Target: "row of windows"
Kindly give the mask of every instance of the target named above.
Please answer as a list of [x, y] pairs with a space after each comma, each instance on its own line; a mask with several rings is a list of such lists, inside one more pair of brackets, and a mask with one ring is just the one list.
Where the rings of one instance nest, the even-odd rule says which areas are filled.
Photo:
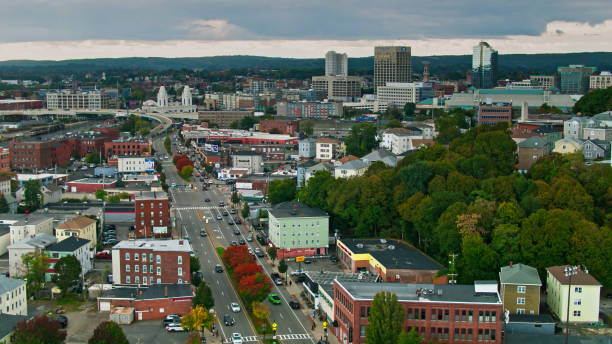
[[349, 298], [347, 297], [342, 293], [338, 290], [335, 290], [335, 295], [336, 293], [335, 299], [339, 301], [349, 312], [351, 314], [353, 314], [353, 303], [349, 302]]
[[[154, 202], [148, 202], [149, 206], [149, 208], [153, 208], [155, 207]], [[159, 209], [162, 209], [163, 205], [163, 202], [158, 202], [158, 205]], [[146, 202], [140, 202], [140, 207], [141, 209], [144, 208], [144, 203]], [[151, 212], [151, 216], [153, 216], [153, 212]], [[161, 211], [160, 214], [161, 216]]]
[[[151, 218], [152, 217], [154, 217], [154, 213], [152, 210], [150, 213]], [[163, 214], [161, 210], [159, 213], [160, 218], [161, 217], [163, 217]], [[140, 216], [143, 217], [144, 217], [144, 212], [140, 212]], [[161, 209], [161, 206], [160, 207]]]
[[[163, 225], [163, 219], [159, 219], [159, 225]], [[151, 225], [154, 226], [155, 224], [155, 220], [152, 219], [151, 221]], [[144, 220], [141, 220], [140, 224], [142, 225], [140, 226], [144, 226]]]

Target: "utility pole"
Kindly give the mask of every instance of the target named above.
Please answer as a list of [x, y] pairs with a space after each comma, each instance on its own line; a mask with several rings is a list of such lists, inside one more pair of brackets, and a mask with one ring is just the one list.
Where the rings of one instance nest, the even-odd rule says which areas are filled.
[[449, 277], [448, 284], [456, 284], [457, 282], [456, 278], [458, 274], [455, 271], [455, 263], [456, 257], [459, 255], [452, 253], [450, 254], [449, 255], [450, 259], [449, 264], [449, 273], [446, 275]]

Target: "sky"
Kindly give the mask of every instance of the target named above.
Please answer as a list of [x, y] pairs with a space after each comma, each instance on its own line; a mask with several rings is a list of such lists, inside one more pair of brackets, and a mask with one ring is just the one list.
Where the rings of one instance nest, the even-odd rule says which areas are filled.
[[24, 59], [49, 60], [80, 58], [144, 56], [183, 57], [226, 55], [252, 55], [302, 58], [307, 57], [323, 57], [327, 50], [346, 52], [352, 57], [371, 56], [375, 45], [410, 45], [414, 56], [470, 54], [472, 46], [484, 39], [502, 54], [517, 53], [554, 53], [596, 51], [612, 51], [612, 0], [440, 0], [434, 1], [410, 0], [169, 0], [0, 0], [0, 60]]

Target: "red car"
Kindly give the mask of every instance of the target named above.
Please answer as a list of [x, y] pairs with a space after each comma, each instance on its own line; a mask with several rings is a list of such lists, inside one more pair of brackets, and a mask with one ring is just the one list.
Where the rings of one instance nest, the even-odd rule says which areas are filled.
[[111, 253], [109, 251], [105, 250], [100, 252], [95, 255], [95, 258], [100, 259], [111, 259], [112, 257]]

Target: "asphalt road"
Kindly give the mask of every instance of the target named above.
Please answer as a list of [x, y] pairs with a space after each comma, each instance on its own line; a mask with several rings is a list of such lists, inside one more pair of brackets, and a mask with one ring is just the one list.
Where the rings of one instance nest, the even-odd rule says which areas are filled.
[[[173, 234], [189, 238], [195, 253], [200, 259], [205, 282], [211, 287], [215, 300], [215, 310], [220, 319], [225, 314], [232, 314], [237, 322], [231, 327], [221, 326], [222, 335], [227, 338], [234, 332], [238, 332], [245, 338], [245, 342], [256, 342], [254, 335], [254, 330], [250, 325], [244, 312], [232, 313], [229, 307], [231, 302], [240, 302], [238, 297], [230, 282], [228, 274], [214, 273], [214, 266], [219, 262], [212, 244], [212, 240], [227, 248], [233, 240], [237, 241], [241, 238], [245, 240], [248, 234], [241, 225], [228, 225], [229, 216], [223, 216], [221, 221], [216, 220], [217, 215], [221, 215], [224, 210], [230, 212], [230, 207], [217, 207], [218, 202], [223, 201], [229, 205], [229, 193], [222, 193], [220, 188], [213, 186], [207, 191], [202, 191], [200, 181], [196, 180], [193, 189], [178, 188], [170, 189], [171, 196], [174, 201], [173, 206], [176, 210], [177, 226], [178, 232]], [[270, 322], [277, 322], [277, 333], [285, 342], [296, 343], [315, 343], [308, 330], [311, 322], [306, 319], [301, 311], [291, 309], [288, 304], [290, 296], [283, 286], [274, 286], [272, 292], [278, 294], [282, 300], [281, 305], [273, 305], [268, 301], [264, 301], [271, 311]], [[174, 183], [178, 185], [187, 184], [176, 173], [172, 165], [172, 161], [169, 159], [162, 162], [168, 185]], [[258, 262], [263, 268], [268, 277], [273, 270], [265, 260], [257, 258]], [[154, 147], [157, 152], [165, 152], [161, 139], [154, 141]], [[200, 237], [200, 230], [204, 228], [205, 223], [210, 230], [208, 237]], [[258, 245], [254, 242], [247, 242], [247, 246], [253, 249]], [[241, 231], [239, 236], [232, 233], [235, 228]], [[204, 202], [205, 198], [210, 198], [210, 202]]]

